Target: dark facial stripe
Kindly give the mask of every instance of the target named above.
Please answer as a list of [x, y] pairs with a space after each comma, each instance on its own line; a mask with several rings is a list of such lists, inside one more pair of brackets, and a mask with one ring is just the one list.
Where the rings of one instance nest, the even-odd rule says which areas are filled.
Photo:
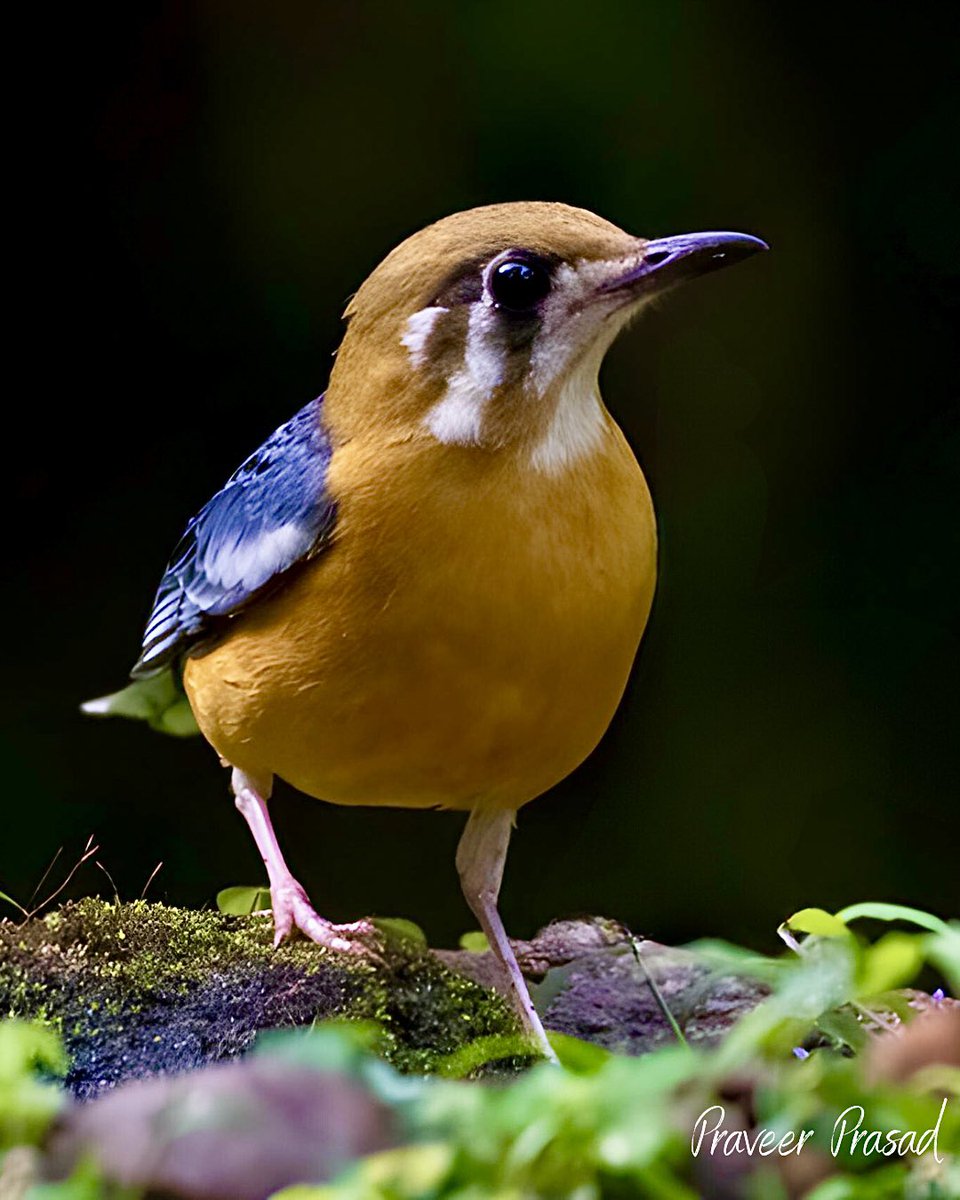
[[468, 305], [480, 300], [483, 294], [483, 272], [487, 258], [469, 260], [460, 264], [444, 281], [431, 301], [431, 305], [452, 308], [462, 305]]

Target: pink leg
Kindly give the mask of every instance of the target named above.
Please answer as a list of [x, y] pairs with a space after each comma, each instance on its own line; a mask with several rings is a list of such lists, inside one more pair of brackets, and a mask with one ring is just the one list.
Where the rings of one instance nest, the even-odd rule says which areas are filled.
[[524, 1026], [544, 1058], [557, 1063], [557, 1056], [550, 1045], [498, 912], [497, 903], [514, 816], [512, 811], [474, 809], [470, 815], [457, 850], [456, 862], [465, 898], [480, 923], [492, 950], [507, 972], [514, 1002]]
[[374, 953], [373, 948], [356, 939], [357, 935], [377, 937], [376, 929], [368, 922], [363, 921], [344, 925], [335, 925], [320, 917], [313, 908], [303, 888], [291, 873], [285, 862], [270, 819], [266, 801], [272, 789], [272, 778], [265, 787], [235, 767], [232, 772], [231, 784], [237, 808], [246, 820], [266, 868], [270, 886], [275, 926], [275, 945], [279, 945], [295, 927], [313, 941], [332, 950], [370, 955]]

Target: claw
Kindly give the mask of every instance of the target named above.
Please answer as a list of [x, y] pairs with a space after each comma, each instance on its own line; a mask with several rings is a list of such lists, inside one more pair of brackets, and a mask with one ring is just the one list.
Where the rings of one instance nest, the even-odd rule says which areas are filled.
[[277, 947], [297, 929], [310, 940], [333, 951], [358, 955], [376, 960], [380, 957], [371, 942], [379, 941], [379, 933], [369, 921], [361, 921], [338, 925], [328, 921], [318, 915], [312, 906], [302, 886], [292, 878], [271, 890], [275, 931], [274, 946]]

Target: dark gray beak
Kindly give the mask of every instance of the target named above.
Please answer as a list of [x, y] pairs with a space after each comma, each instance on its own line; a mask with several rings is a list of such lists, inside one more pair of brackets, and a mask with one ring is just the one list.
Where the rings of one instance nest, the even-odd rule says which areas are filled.
[[608, 281], [600, 290], [605, 293], [627, 290], [637, 295], [656, 292], [688, 279], [731, 265], [769, 248], [761, 239], [746, 234], [731, 232], [703, 232], [651, 240], [645, 243], [640, 262], [625, 273]]

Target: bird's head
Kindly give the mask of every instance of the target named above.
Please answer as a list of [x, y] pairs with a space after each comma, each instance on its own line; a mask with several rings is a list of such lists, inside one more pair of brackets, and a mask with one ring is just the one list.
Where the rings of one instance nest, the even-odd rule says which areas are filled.
[[591, 449], [599, 438], [606, 417], [597, 392], [597, 374], [604, 355], [620, 330], [652, 297], [680, 281], [735, 262], [767, 247], [758, 238], [736, 233], [702, 233], [650, 240], [632, 236], [592, 213], [557, 203], [522, 202], [488, 206], [452, 215], [414, 234], [389, 254], [360, 288], [347, 309], [348, 327], [331, 380], [332, 414], [350, 435], [369, 427], [392, 428], [475, 453], [514, 447], [537, 469], [555, 472]]

